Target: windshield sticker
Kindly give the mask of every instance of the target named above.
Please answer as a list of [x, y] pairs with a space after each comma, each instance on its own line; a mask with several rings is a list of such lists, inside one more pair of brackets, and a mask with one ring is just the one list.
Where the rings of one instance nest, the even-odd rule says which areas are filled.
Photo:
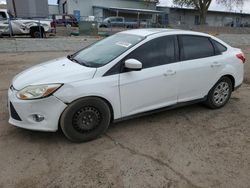
[[120, 41], [121, 42], [117, 42], [116, 45], [121, 46], [127, 48], [128, 48], [133, 44], [129, 43]]

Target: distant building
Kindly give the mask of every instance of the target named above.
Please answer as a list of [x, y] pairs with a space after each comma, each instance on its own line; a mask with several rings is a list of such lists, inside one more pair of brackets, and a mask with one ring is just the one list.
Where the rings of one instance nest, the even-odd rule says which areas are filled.
[[93, 16], [102, 18], [112, 16], [122, 16], [128, 18], [152, 19], [154, 15], [159, 14], [160, 12], [156, 10], [156, 4], [155, 0], [148, 1], [140, 0], [58, 0], [59, 9], [59, 13], [62, 14], [74, 14], [77, 16], [85, 17], [89, 16]]
[[[199, 25], [200, 23], [200, 17], [198, 11], [194, 9], [188, 8], [179, 8], [169, 7], [157, 6], [157, 10], [164, 12], [160, 17], [160, 21], [163, 22], [167, 23], [170, 25], [189, 25], [187, 26], [195, 25]], [[249, 27], [250, 25], [250, 14], [242, 13], [227, 12], [217, 11], [208, 11], [207, 15], [206, 24], [209, 26], [221, 27], [221, 26], [242, 27]]]
[[13, 15], [17, 17], [24, 18], [44, 18], [48, 17], [49, 12], [48, 9], [48, 0], [7, 0], [7, 8], [9, 12]]

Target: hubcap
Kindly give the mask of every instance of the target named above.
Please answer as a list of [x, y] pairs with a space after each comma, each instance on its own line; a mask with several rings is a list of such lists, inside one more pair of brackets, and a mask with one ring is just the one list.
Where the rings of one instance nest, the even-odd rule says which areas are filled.
[[77, 131], [82, 133], [89, 132], [93, 130], [99, 126], [101, 119], [101, 115], [97, 108], [91, 107], [85, 107], [83, 108], [82, 108], [76, 112], [73, 118], [73, 126]]
[[217, 105], [221, 105], [225, 103], [229, 96], [230, 92], [230, 88], [228, 83], [226, 82], [222, 82], [218, 84], [214, 91], [213, 98], [215, 104]]

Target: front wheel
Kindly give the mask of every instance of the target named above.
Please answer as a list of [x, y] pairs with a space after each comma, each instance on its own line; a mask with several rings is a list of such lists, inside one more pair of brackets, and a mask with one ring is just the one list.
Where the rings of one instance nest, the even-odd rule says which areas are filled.
[[227, 103], [231, 96], [233, 85], [232, 87], [232, 82], [230, 78], [226, 77], [222, 77], [215, 85], [210, 91], [208, 95], [207, 99], [205, 103], [207, 106], [213, 109], [217, 109], [222, 107]]
[[32, 31], [30, 35], [31, 35], [32, 38], [44, 38], [45, 37], [45, 33], [41, 30], [41, 34], [39, 30], [34, 30], [36, 31]]
[[60, 120], [61, 127], [63, 132], [68, 139], [75, 142], [83, 142], [93, 140], [106, 131], [110, 123], [111, 117], [110, 109], [107, 103], [99, 98], [94, 98], [91, 97], [87, 98], [80, 99], [70, 104], [63, 113]]

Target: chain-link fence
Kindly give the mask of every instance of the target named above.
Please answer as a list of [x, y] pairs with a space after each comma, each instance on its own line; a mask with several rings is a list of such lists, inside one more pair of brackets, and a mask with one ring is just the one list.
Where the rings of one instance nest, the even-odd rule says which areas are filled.
[[84, 17], [80, 17], [79, 26], [79, 33], [83, 35], [85, 34], [96, 35], [108, 35], [121, 31], [129, 29], [146, 28], [163, 28], [168, 27], [167, 22], [168, 21], [158, 18], [153, 18], [147, 19], [135, 18], [115, 17], [102, 17], [86, 16], [82, 16]]
[[108, 36], [121, 31], [130, 29], [145, 28], [175, 28], [180, 29], [191, 30], [216, 34], [224, 33], [245, 34], [250, 34], [250, 28], [234, 27], [214, 27], [206, 25], [189, 25], [182, 23], [176, 22], [176, 24], [173, 24], [173, 19], [171, 25], [169, 24], [169, 20], [161, 16], [156, 16], [149, 18], [132, 18], [113, 16], [115, 17], [105, 17], [83, 16], [77, 19], [73, 16], [67, 15], [56, 16], [45, 19], [34, 18], [30, 19], [17, 19], [9, 17], [7, 18], [0, 15], [0, 36], [30, 36], [34, 38], [42, 38], [50, 36], [51, 34], [59, 36], [69, 36], [73, 35], [76, 36], [81, 35]]

